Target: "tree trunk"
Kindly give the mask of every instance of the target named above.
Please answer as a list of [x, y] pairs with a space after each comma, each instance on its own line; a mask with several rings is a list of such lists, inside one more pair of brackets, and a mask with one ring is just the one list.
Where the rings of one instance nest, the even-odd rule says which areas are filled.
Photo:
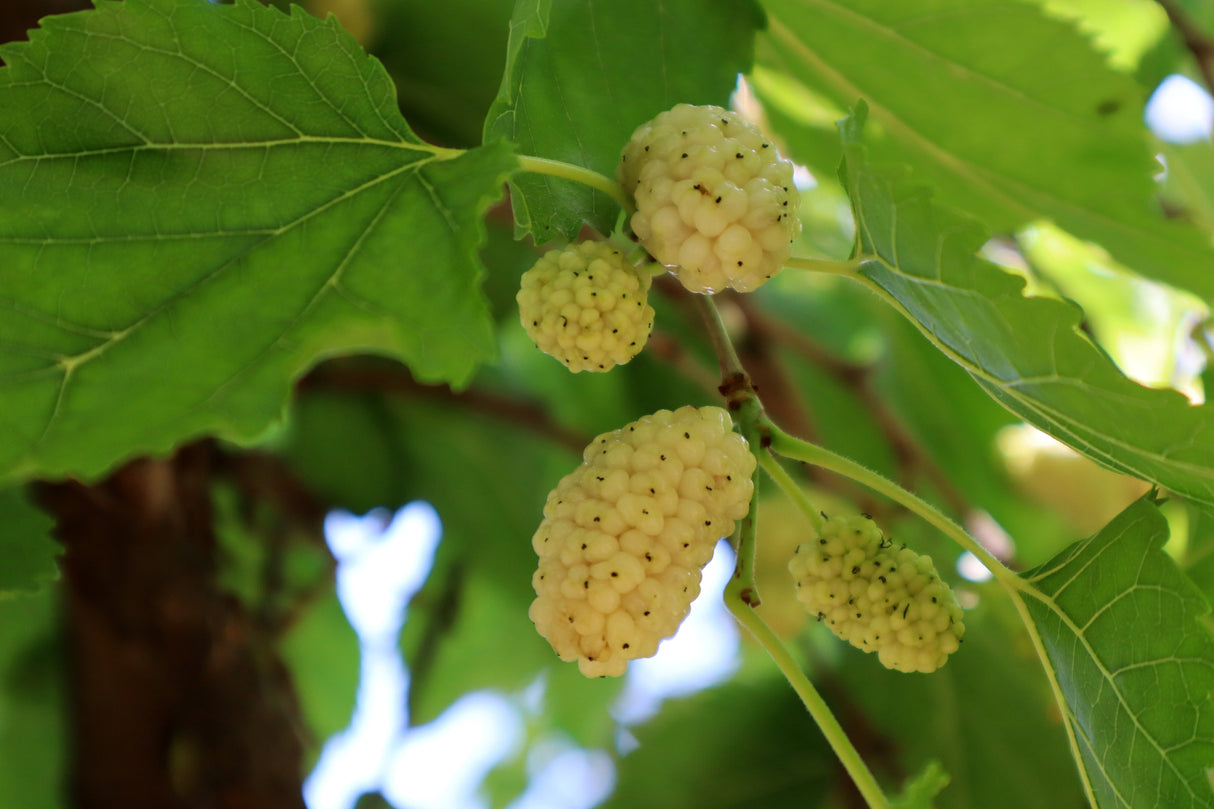
[[71, 482], [43, 486], [42, 503], [57, 519], [57, 534], [66, 549], [62, 560], [71, 720], [70, 795], [78, 809], [301, 809], [303, 730], [296, 696], [270, 636], [240, 603], [217, 587], [219, 563], [210, 495], [217, 454], [210, 444], [186, 447], [170, 460], [136, 460], [94, 487]]

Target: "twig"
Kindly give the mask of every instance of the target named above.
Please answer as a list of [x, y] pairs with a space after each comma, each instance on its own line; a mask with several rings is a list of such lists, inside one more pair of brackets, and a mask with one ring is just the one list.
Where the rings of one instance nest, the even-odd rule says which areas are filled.
[[968, 501], [872, 386], [874, 367], [838, 359], [824, 350], [804, 334], [763, 312], [751, 302], [742, 300], [739, 305], [756, 335], [780, 343], [822, 369], [853, 391], [887, 438], [901, 472], [900, 476], [907, 484], [916, 470], [929, 480], [955, 514], [962, 515], [971, 510]]
[[1179, 36], [1183, 44], [1193, 57], [1208, 90], [1214, 94], [1214, 40], [1202, 30], [1190, 16], [1173, 0], [1156, 0], [1166, 13], [1173, 28]]
[[453, 405], [498, 419], [529, 430], [579, 455], [590, 441], [590, 437], [556, 423], [544, 408], [537, 403], [488, 391], [472, 389], [456, 392], [445, 386], [427, 385], [418, 382], [402, 367], [372, 367], [331, 363], [323, 366], [304, 377], [298, 385], [301, 391], [324, 389], [402, 394]]

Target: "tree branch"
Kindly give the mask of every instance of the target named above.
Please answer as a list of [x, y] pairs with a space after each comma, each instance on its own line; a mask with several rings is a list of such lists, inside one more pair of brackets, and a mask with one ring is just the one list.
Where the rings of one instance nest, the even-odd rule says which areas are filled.
[[1157, 0], [1158, 4], [1164, 9], [1174, 30], [1180, 38], [1183, 44], [1193, 57], [1208, 91], [1214, 94], [1214, 40], [1204, 31], [1197, 24], [1175, 0]]
[[445, 385], [428, 385], [416, 381], [404, 366], [367, 365], [359, 363], [330, 362], [312, 371], [299, 382], [298, 389], [305, 392], [315, 390], [334, 390], [405, 395], [451, 405], [501, 420], [531, 431], [547, 440], [567, 448], [579, 456], [592, 438], [556, 423], [548, 412], [537, 402], [477, 389], [455, 392]]

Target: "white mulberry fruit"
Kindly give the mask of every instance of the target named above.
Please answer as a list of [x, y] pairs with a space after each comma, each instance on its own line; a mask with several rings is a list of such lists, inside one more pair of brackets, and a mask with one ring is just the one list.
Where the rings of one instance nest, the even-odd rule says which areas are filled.
[[561, 480], [546, 501], [543, 520], [531, 541], [540, 561], [532, 582], [537, 595], [528, 615], [562, 660], [577, 660], [582, 673], [589, 677], [623, 675], [628, 660], [655, 654], [659, 641], [674, 634], [699, 592], [702, 568], [711, 558], [718, 539], [733, 532], [734, 522], [748, 513], [756, 462], [744, 439], [732, 430], [732, 419], [721, 407], [686, 407], [673, 411], [663, 410], [595, 439], [585, 450], [583, 464]]
[[548, 251], [522, 278], [517, 298], [522, 325], [540, 350], [561, 361], [573, 372], [588, 371], [601, 372], [628, 362], [642, 350], [653, 327], [654, 311], [647, 301], [653, 275], [646, 269], [633, 267], [620, 250], [605, 242], [584, 241], [561, 250]]
[[780, 157], [755, 126], [738, 115], [721, 107], [680, 104], [638, 128], [622, 151], [616, 177], [637, 205], [630, 224], [638, 239], [656, 260], [669, 267], [692, 292], [713, 293], [728, 287], [743, 292], [753, 291], [779, 272], [790, 255], [792, 244], [800, 234], [799, 195], [793, 183], [793, 165]]
[[797, 587], [797, 598], [810, 613], [826, 623], [838, 637], [867, 652], [876, 652], [883, 666], [903, 672], [933, 672], [944, 665], [949, 655], [958, 649], [964, 630], [962, 612], [951, 589], [940, 577], [930, 557], [905, 548], [895, 549], [869, 517], [862, 516], [828, 519], [816, 538], [799, 546], [788, 566]]

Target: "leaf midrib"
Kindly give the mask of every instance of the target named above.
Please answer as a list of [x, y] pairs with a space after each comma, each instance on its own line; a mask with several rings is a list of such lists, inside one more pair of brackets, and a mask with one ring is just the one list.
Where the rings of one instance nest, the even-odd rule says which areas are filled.
[[81, 158], [116, 155], [124, 155], [141, 152], [182, 151], [233, 151], [243, 149], [256, 149], [261, 150], [286, 146], [313, 145], [344, 145], [384, 147], [406, 151], [424, 152], [443, 159], [453, 159], [465, 150], [437, 146], [419, 141], [390, 140], [360, 137], [303, 135], [298, 137], [252, 141], [224, 141], [198, 142], [158, 141], [58, 153], [22, 154], [0, 162], [0, 169], [11, 165], [29, 161], [56, 160], [77, 160]]

